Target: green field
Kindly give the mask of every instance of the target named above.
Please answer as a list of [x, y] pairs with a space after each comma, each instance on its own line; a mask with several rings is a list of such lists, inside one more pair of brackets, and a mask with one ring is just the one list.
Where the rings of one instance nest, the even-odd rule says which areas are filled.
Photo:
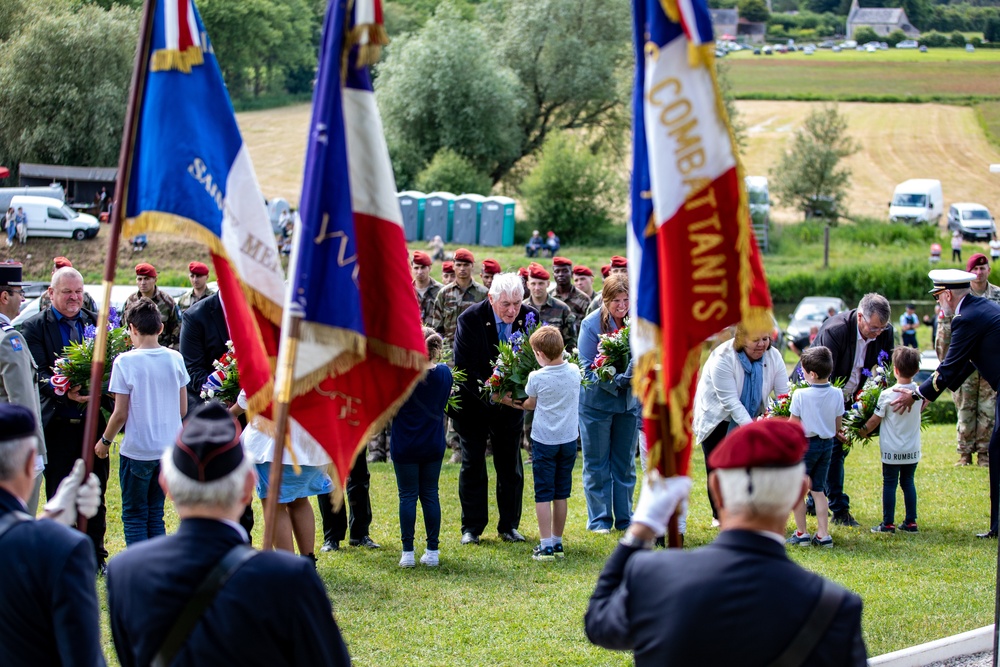
[[756, 56], [747, 50], [726, 56], [734, 95], [740, 99], [832, 100], [850, 101], [895, 102], [1000, 100], [1000, 49], [980, 49], [970, 54], [960, 49], [932, 49], [927, 52], [891, 49], [872, 53], [852, 51], [837, 53], [823, 49], [808, 57], [801, 52]]

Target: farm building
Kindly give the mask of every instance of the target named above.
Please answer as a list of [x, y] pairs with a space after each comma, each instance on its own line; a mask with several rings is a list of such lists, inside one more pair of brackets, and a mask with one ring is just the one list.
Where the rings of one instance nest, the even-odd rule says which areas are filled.
[[752, 44], [761, 44], [765, 42], [767, 22], [752, 22], [742, 17], [739, 20], [737, 30], [737, 36], [740, 41]]
[[725, 39], [735, 39], [737, 33], [737, 29], [739, 18], [739, 13], [737, 9], [710, 9], [714, 32], [714, 36], [716, 40]]
[[881, 36], [885, 36], [897, 29], [902, 30], [909, 38], [918, 38], [921, 32], [911, 24], [903, 8], [860, 8], [857, 0], [852, 0], [846, 26], [846, 33], [848, 38], [852, 38], [856, 29], [863, 26], [867, 26], [873, 29], [875, 33]]

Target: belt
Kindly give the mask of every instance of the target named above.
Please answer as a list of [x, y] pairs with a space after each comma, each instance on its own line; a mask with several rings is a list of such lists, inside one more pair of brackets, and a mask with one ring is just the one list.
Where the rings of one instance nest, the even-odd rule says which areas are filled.
[[71, 418], [63, 417], [58, 415], [54, 415], [53, 418], [62, 422], [74, 425], [83, 423], [83, 418]]

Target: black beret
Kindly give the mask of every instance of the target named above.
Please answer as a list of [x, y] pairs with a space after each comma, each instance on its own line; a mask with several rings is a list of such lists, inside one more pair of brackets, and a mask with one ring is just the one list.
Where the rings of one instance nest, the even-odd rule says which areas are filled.
[[20, 405], [5, 403], [0, 403], [0, 441], [9, 441], [31, 436], [36, 434], [36, 421], [32, 411]]
[[202, 482], [210, 482], [226, 476], [238, 467], [244, 458], [243, 448], [239, 440], [240, 428], [223, 404], [217, 401], [210, 401], [196, 407], [187, 415], [172, 454], [172, 460], [176, 468], [187, 477]]

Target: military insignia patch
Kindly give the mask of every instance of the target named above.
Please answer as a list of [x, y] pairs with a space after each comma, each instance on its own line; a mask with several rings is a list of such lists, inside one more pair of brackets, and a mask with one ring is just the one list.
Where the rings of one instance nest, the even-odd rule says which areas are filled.
[[14, 351], [18, 352], [23, 350], [23, 345], [20, 338], [18, 336], [10, 337], [10, 342], [12, 347]]

